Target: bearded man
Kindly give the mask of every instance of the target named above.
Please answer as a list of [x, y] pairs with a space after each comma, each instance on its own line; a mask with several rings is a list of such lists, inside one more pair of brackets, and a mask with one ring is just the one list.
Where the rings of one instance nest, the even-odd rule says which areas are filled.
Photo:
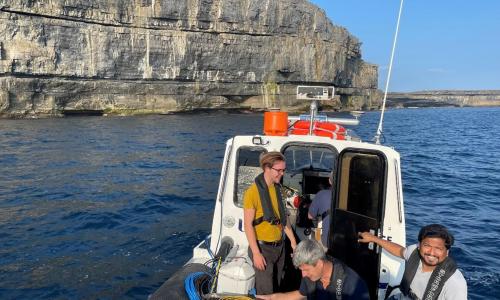
[[437, 224], [431, 224], [421, 228], [418, 237], [418, 243], [405, 248], [398, 244], [379, 238], [368, 232], [359, 233], [360, 238], [358, 241], [364, 243], [374, 242], [393, 255], [405, 259], [405, 269], [403, 277], [399, 287], [403, 295], [401, 299], [450, 300], [467, 300], [467, 284], [462, 274], [458, 269], [456, 263], [449, 255], [450, 249], [454, 242], [454, 237], [443, 225]]

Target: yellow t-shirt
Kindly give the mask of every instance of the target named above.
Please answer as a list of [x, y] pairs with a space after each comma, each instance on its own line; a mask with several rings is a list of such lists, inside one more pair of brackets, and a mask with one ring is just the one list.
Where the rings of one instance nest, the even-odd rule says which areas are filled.
[[[264, 221], [254, 227], [255, 231], [257, 240], [272, 242], [276, 241], [281, 240], [282, 234], [281, 225], [272, 225], [268, 222]], [[244, 193], [244, 206], [243, 204], [244, 209], [255, 209], [255, 219], [262, 217], [264, 213], [261, 203], [259, 193], [257, 187], [254, 182]], [[278, 202], [274, 185], [270, 186], [272, 187], [268, 187], [272, 206], [276, 216], [279, 216]]]

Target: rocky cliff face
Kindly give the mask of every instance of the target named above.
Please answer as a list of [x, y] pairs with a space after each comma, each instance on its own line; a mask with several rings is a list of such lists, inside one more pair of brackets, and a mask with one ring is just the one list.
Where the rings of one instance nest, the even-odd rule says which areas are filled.
[[463, 107], [466, 106], [500, 106], [500, 90], [467, 91], [453, 90], [444, 90], [442, 91], [425, 91], [409, 93], [389, 93], [387, 99], [387, 105], [394, 107], [426, 107], [449, 106]]
[[99, 110], [112, 113], [161, 113], [203, 108], [258, 108], [279, 107], [289, 109], [296, 106], [295, 89], [297, 85], [335, 85], [340, 96], [335, 106], [370, 106], [377, 90], [377, 67], [361, 60], [360, 42], [343, 28], [332, 25], [322, 10], [305, 0], [39, 0], [0, 0], [0, 114], [4, 116], [54, 115], [77, 110]]

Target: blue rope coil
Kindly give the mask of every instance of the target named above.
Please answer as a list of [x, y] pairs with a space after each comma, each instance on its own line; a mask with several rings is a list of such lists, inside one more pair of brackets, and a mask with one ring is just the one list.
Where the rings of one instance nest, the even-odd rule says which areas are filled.
[[200, 277], [206, 274], [207, 273], [201, 272], [196, 272], [188, 275], [185, 280], [184, 283], [185, 290], [190, 300], [201, 300], [200, 295], [199, 295], [195, 285], [195, 281]]

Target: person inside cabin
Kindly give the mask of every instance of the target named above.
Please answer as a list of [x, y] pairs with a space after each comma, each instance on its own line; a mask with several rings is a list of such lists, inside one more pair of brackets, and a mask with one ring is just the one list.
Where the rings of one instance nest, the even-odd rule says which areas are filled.
[[249, 245], [248, 256], [252, 259], [255, 272], [255, 284], [256, 292], [260, 294], [268, 294], [278, 291], [283, 275], [285, 260], [284, 233], [290, 241], [293, 250], [296, 246], [296, 240], [289, 222], [287, 222], [286, 209], [281, 195], [280, 184], [281, 179], [286, 169], [285, 157], [279, 152], [269, 152], [261, 154], [260, 161], [260, 166], [263, 172], [256, 177], [254, 183], [245, 191], [243, 200], [244, 218], [244, 229]]
[[313, 220], [317, 220], [316, 224], [318, 224], [316, 230], [320, 232], [321, 238], [321, 242], [326, 249], [328, 246], [328, 236], [330, 224], [330, 215], [332, 196], [333, 172], [331, 172], [329, 176], [329, 188], [321, 190], [316, 194], [309, 208], [308, 213], [308, 218]]
[[325, 299], [359, 300], [370, 299], [368, 288], [364, 280], [352, 269], [339, 260], [332, 257], [326, 256], [324, 248], [319, 241], [306, 239], [301, 241], [297, 246], [294, 252], [293, 259], [294, 266], [300, 269], [302, 273], [302, 278], [299, 290], [285, 293], [276, 293], [268, 295], [257, 295], [257, 299], [272, 300]]
[[422, 227], [418, 235], [418, 243], [405, 248], [400, 245], [375, 236], [369, 232], [365, 232], [359, 233], [360, 238], [358, 241], [364, 243], [374, 242], [393, 255], [405, 259], [405, 269], [402, 280], [399, 286], [391, 289], [400, 288], [403, 297], [399, 298], [394, 297], [389, 299], [426, 299], [449, 300], [467, 300], [467, 284], [461, 272], [457, 267], [456, 263], [449, 255], [450, 249], [454, 242], [454, 238], [444, 225], [437, 224], [432, 224]]

